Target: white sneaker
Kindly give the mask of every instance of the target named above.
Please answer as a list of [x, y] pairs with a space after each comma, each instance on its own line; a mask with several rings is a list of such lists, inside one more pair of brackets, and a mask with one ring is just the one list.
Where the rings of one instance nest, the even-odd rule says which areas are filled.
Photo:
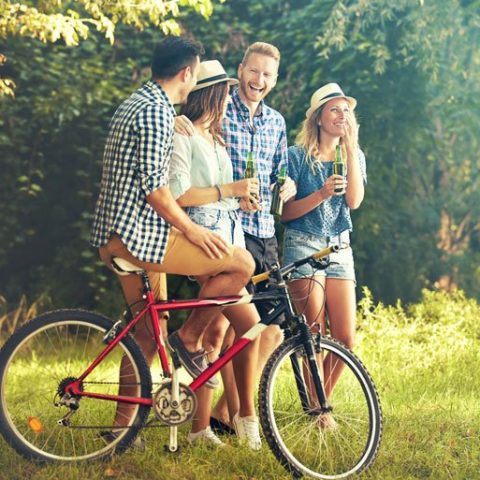
[[224, 447], [227, 445], [219, 439], [211, 429], [209, 425], [205, 429], [195, 433], [188, 433], [188, 440], [190, 444], [201, 443], [205, 444], [207, 446], [220, 447]]
[[259, 428], [258, 417], [252, 416], [241, 417], [236, 413], [233, 419], [233, 423], [236, 433], [240, 440], [240, 442], [246, 444], [250, 449], [255, 450], [261, 450], [261, 440], [259, 432]]

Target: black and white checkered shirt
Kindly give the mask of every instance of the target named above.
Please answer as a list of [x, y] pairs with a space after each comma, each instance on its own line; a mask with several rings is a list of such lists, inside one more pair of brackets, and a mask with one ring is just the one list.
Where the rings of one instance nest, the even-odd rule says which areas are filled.
[[104, 153], [101, 189], [97, 203], [91, 237], [91, 243], [97, 247], [105, 245], [113, 233], [117, 233], [132, 255], [142, 261], [156, 263], [162, 262], [171, 226], [147, 203], [146, 197], [155, 190], [168, 184], [169, 165], [173, 142], [175, 109], [164, 91], [157, 83], [149, 81], [120, 105], [112, 119]]

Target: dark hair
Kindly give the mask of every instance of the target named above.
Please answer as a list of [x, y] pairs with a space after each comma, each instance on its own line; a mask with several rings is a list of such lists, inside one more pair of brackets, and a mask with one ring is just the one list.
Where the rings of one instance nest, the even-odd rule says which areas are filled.
[[179, 71], [188, 66], [193, 66], [196, 58], [204, 53], [201, 43], [184, 37], [167, 36], [156, 45], [154, 50], [151, 67], [152, 71], [152, 77], [155, 79], [165, 79], [174, 77]]
[[221, 123], [223, 118], [223, 108], [229, 89], [227, 82], [222, 82], [192, 92], [188, 95], [187, 102], [181, 108], [180, 113], [188, 118], [193, 122], [203, 117], [210, 122], [209, 132], [213, 135], [214, 139], [222, 145], [224, 145], [222, 137]]

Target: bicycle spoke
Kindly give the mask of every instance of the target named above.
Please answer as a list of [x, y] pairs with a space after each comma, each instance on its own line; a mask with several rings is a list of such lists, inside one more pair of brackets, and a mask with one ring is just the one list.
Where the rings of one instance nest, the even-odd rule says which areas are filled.
[[[118, 447], [124, 449], [137, 432], [148, 415], [149, 407], [131, 404], [124, 414], [114, 401], [82, 396], [76, 399], [77, 409], [72, 411], [68, 405], [61, 405], [63, 393], [58, 393], [59, 388], [68, 384], [71, 379], [78, 378], [104, 349], [103, 337], [112, 324], [89, 313], [79, 311], [79, 317], [86, 316], [87, 320], [68, 320], [73, 311], [65, 311], [66, 319], [58, 318], [63, 312], [54, 312], [38, 319], [38, 328], [26, 326], [25, 333], [20, 332], [17, 346], [12, 347], [12, 354], [5, 359], [0, 369], [2, 380], [1, 398], [4, 420], [0, 415], [0, 426], [3, 432], [7, 428], [14, 447], [26, 456], [49, 460], [60, 459], [71, 460], [101, 456]], [[98, 364], [80, 387], [85, 391], [107, 395], [119, 395], [121, 382], [129, 391], [128, 395], [141, 396], [143, 391], [151, 393], [150, 373], [138, 348], [130, 338], [128, 348], [122, 341]], [[115, 422], [134, 427], [123, 430], [109, 442], [102, 439], [99, 432], [112, 430]], [[62, 419], [68, 419], [66, 426], [57, 423]], [[128, 359], [128, 368], [122, 362], [124, 358]], [[138, 365], [143, 369], [140, 373]]]
[[[319, 371], [322, 375], [325, 367], [330, 372], [340, 368], [342, 373], [338, 376], [335, 384], [329, 378], [331, 394], [327, 400], [333, 409], [331, 413], [319, 413], [311, 371], [299, 338], [292, 338], [284, 343], [276, 352], [265, 368], [261, 383], [260, 406], [262, 426], [267, 433], [266, 437], [277, 457], [287, 466], [300, 474], [325, 479], [343, 478], [353, 473], [358, 473], [372, 461], [378, 447], [380, 421], [378, 417], [375, 422], [377, 429], [371, 429], [372, 424], [371, 411], [380, 416], [375, 389], [370, 388], [371, 382], [368, 376], [362, 377], [363, 371], [350, 357], [351, 353], [329, 341], [322, 346], [326, 361], [320, 361]], [[302, 366], [302, 381], [312, 404], [310, 410], [305, 411], [301, 401], [290, 355], [295, 355]]]

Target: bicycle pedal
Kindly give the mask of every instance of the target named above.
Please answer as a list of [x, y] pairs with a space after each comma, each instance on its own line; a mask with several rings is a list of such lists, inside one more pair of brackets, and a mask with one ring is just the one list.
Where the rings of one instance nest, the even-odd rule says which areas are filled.
[[164, 450], [166, 453], [173, 454], [179, 454], [181, 451], [181, 447], [177, 445], [175, 449], [172, 450], [170, 446], [167, 444], [164, 445]]
[[178, 369], [182, 367], [182, 365], [176, 352], [174, 351], [170, 351], [171, 356], [173, 365], [175, 369]]

